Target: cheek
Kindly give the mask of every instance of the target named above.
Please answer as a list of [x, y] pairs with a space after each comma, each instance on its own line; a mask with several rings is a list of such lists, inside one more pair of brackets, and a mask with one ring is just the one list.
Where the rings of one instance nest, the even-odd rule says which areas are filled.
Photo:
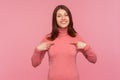
[[67, 20], [70, 21], [69, 17], [67, 17]]
[[68, 19], [68, 25], [70, 23], [70, 19], [68, 17], [67, 21]]
[[58, 18], [56, 19], [57, 23], [60, 23], [60, 18]]

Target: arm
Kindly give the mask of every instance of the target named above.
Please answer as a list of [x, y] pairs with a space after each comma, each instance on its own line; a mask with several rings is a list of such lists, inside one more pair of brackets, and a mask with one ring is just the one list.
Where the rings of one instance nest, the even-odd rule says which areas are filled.
[[97, 57], [95, 53], [92, 49], [90, 45], [86, 44], [88, 43], [84, 41], [83, 38], [79, 37], [81, 36], [77, 34], [76, 39], [77, 37], [78, 43], [77, 45], [78, 51], [81, 51], [87, 60], [92, 63], [96, 63], [97, 59]]
[[40, 51], [36, 48], [35, 47], [34, 53], [31, 58], [33, 68], [34, 67], [36, 67], [40, 64], [41, 64], [42, 61], [44, 57], [46, 51]]
[[48, 39], [47, 41], [48, 34], [40, 43], [36, 48], [35, 46], [34, 52], [31, 58], [32, 66], [35, 67], [36, 67], [41, 64], [42, 61], [46, 52], [48, 49], [48, 47], [51, 45], [48, 45]]
[[88, 61], [92, 63], [96, 63], [97, 59], [97, 58], [96, 54], [95, 54], [90, 46], [91, 45], [86, 45], [84, 49], [80, 49], [80, 50]]

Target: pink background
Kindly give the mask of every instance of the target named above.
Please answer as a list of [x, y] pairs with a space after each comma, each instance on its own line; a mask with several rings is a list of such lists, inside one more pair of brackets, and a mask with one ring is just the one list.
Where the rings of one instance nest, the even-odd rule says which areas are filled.
[[59, 4], [65, 4], [70, 9], [73, 16], [74, 27], [78, 33], [82, 35], [83, 36], [85, 40], [89, 42], [96, 53], [98, 58], [98, 60], [96, 64], [92, 64], [87, 61], [82, 54], [78, 54], [77, 59], [77, 64], [79, 72], [80, 78], [80, 80], [120, 80], [120, 30], [120, 1], [118, 0], [0, 0], [0, 80], [47, 80], [48, 64], [48, 55], [46, 54], [41, 65], [36, 68], [33, 68], [31, 64], [31, 57], [33, 53], [34, 48], [41, 40], [45, 35], [51, 31], [51, 27], [52, 13], [55, 7]]

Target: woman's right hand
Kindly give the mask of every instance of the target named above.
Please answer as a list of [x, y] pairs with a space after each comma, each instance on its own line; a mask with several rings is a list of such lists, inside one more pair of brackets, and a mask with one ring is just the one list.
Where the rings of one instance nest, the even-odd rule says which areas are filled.
[[49, 49], [50, 47], [51, 46], [55, 43], [49, 42], [43, 42], [41, 43], [36, 47], [37, 49], [37, 50], [41, 51], [45, 51]]

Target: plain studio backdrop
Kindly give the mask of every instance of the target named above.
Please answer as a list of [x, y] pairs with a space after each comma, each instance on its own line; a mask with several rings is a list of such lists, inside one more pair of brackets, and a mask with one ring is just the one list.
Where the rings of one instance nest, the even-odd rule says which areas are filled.
[[51, 32], [52, 14], [54, 9], [57, 5], [62, 4], [66, 5], [71, 11], [73, 19], [74, 25], [74, 27], [79, 34], [89, 43], [90, 43], [98, 58], [98, 60], [96, 64], [92, 64], [87, 61], [81, 53], [80, 52], [77, 56], [77, 66], [79, 71], [80, 79], [81, 80], [120, 80], [120, 1], [118, 0], [0, 0], [0, 80], [47, 80], [48, 68], [49, 68], [48, 63], [48, 56], [46, 52], [46, 54], [41, 64], [41, 65], [36, 68], [33, 68], [31, 64], [31, 57], [33, 53], [35, 46], [43, 39], [45, 35]]

